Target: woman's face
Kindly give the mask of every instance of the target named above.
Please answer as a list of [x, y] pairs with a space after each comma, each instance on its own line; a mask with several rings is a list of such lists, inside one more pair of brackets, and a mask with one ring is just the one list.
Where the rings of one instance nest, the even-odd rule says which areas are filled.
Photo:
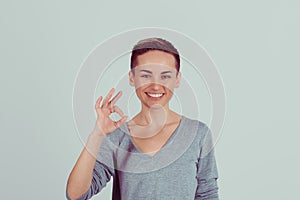
[[170, 54], [162, 51], [155, 50], [149, 51], [137, 57], [137, 65], [134, 69], [134, 74], [130, 70], [129, 74], [130, 80], [130, 85], [135, 87], [137, 96], [141, 100], [142, 104], [148, 107], [153, 107], [154, 105], [163, 106], [167, 105], [171, 98], [173, 94], [174, 88], [180, 87], [179, 85], [181, 75], [180, 71], [176, 77], [177, 71], [175, 64], [175, 58]]

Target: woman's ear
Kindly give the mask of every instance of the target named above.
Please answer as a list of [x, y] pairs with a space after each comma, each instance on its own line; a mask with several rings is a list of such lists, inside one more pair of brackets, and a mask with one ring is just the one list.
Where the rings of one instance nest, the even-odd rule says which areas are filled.
[[181, 76], [181, 72], [178, 72], [176, 79], [175, 86], [175, 88], [178, 88], [180, 84]]
[[135, 69], [131, 70], [130, 70], [128, 74], [129, 76], [129, 83], [131, 86], [135, 86], [134, 77], [134, 76], [133, 70]]

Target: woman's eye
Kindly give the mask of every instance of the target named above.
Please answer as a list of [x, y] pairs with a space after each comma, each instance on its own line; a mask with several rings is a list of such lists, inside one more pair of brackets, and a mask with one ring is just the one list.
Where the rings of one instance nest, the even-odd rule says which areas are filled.
[[161, 77], [163, 78], [161, 79], [167, 79], [171, 78], [171, 76], [166, 75]]

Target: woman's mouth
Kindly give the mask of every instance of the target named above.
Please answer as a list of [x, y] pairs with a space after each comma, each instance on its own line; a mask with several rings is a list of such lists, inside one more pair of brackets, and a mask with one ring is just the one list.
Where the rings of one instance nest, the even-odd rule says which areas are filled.
[[163, 93], [153, 93], [145, 92], [147, 95], [148, 96], [152, 98], [159, 99], [165, 94]]

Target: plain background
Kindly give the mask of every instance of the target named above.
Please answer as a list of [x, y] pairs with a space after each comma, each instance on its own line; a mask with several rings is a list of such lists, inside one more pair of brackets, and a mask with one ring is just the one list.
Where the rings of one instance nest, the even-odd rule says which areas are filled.
[[[224, 128], [216, 149], [220, 177], [219, 182], [221, 199], [229, 200], [276, 199], [299, 199], [299, 171], [300, 167], [298, 142], [300, 138], [299, 119], [299, 69], [300, 23], [299, 0], [261, 0], [243, 1], [239, 0], [217, 1], [156, 1], [59, 1], [12, 1], [0, 1], [0, 58], [1, 96], [0, 100], [1, 110], [0, 120], [1, 144], [0, 154], [1, 162], [1, 186], [0, 199], [65, 199], [65, 187], [68, 176], [82, 148], [82, 144], [78, 138], [73, 120], [72, 107], [72, 97], [73, 85], [80, 66], [91, 50], [97, 45], [113, 35], [131, 29], [143, 27], [159, 27], [177, 30], [193, 38], [205, 48], [216, 64], [222, 76], [226, 88], [227, 104], [227, 114]], [[100, 195], [93, 199], [110, 199], [111, 184]]]

